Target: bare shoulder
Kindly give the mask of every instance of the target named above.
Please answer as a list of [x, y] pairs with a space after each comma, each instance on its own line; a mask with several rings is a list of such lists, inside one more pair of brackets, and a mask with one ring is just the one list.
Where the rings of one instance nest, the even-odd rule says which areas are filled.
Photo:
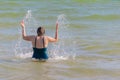
[[52, 37], [48, 36], [46, 36], [46, 37], [49, 42], [56, 42], [56, 39]]
[[28, 36], [32, 39], [35, 39], [36, 36], [34, 35]]
[[47, 39], [51, 39], [53, 37], [47, 36], [44, 37]]
[[49, 36], [44, 36], [45, 40], [48, 40]]
[[30, 36], [26, 36], [25, 35], [24, 40], [30, 41], [32, 41], [36, 38], [35, 37], [34, 35], [28, 35]]

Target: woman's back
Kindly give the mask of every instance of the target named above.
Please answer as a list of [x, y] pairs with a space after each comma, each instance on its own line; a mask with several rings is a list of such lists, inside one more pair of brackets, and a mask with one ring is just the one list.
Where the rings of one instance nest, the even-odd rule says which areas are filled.
[[33, 47], [40, 48], [46, 48], [48, 44], [48, 42], [46, 38], [46, 36], [36, 36], [33, 42]]

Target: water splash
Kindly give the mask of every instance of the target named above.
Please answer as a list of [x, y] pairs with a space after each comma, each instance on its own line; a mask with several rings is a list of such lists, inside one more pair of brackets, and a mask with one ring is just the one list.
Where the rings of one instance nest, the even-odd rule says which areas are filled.
[[69, 21], [67, 19], [65, 14], [61, 14], [57, 17], [57, 21], [58, 23], [60, 28], [67, 28], [69, 25]]
[[[56, 23], [57, 21], [59, 25], [59, 41], [57, 43], [53, 44], [52, 48], [53, 47], [50, 51], [49, 49], [51, 55], [49, 55], [53, 57], [53, 59], [58, 60], [65, 60], [70, 59], [68, 58], [74, 59], [76, 55], [74, 52], [75, 52], [72, 48], [70, 53], [70, 49], [66, 46], [66, 38], [67, 40], [69, 35], [70, 37], [70, 34], [68, 30], [69, 24], [70, 24], [68, 20], [67, 19], [65, 14], [62, 14], [58, 15]], [[72, 45], [72, 42], [71, 43]]]
[[25, 19], [30, 20], [29, 18], [32, 18], [31, 10], [28, 10], [26, 15], [25, 18]]
[[[70, 36], [69, 35], [69, 31], [68, 33], [67, 29], [68, 31], [67, 27], [69, 27], [69, 23], [65, 15], [63, 14], [62, 14], [57, 17], [57, 21], [59, 25], [59, 36], [60, 40], [56, 43], [52, 45], [49, 47], [48, 46], [48, 51], [50, 58], [50, 59], [55, 60], [66, 60], [70, 58], [70, 57], [73, 58], [75, 57], [75, 53], [74, 55], [72, 51], [71, 54], [69, 50], [65, 45], [66, 40], [65, 42], [66, 37]], [[15, 47], [15, 56], [21, 58], [28, 58], [32, 57], [33, 51], [32, 52], [32, 47], [31, 43], [23, 40], [21, 34], [21, 29], [19, 29], [20, 35], [20, 36], [17, 43]], [[30, 35], [34, 35], [37, 33], [35, 32], [36, 30], [36, 26], [38, 27], [37, 21], [35, 19], [32, 15], [31, 10], [28, 10], [23, 20], [24, 20], [26, 28], [26, 30], [28, 33], [26, 34]], [[34, 29], [35, 31], [33, 31]], [[63, 35], [64, 33], [64, 37]]]
[[[19, 35], [18, 41], [15, 46], [14, 52], [15, 50], [15, 56], [21, 58], [27, 58], [32, 57], [32, 47], [31, 43], [26, 41], [22, 39], [21, 32], [22, 32], [21, 29], [17, 29], [19, 30], [20, 37]], [[36, 28], [38, 25], [37, 21], [35, 19], [32, 15], [32, 14], [31, 10], [28, 10], [24, 18], [23, 19], [25, 23], [26, 29], [28, 35], [36, 35]]]
[[31, 10], [28, 10], [24, 18], [23, 19], [24, 23], [25, 21], [26, 31], [27, 31], [29, 35], [36, 35], [36, 29], [39, 25], [36, 19], [33, 17], [32, 12]]

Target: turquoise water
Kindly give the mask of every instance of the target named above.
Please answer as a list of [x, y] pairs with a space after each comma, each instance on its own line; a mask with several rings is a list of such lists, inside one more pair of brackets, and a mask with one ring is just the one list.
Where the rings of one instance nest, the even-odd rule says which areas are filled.
[[[46, 1], [40, 0], [1, 0], [0, 5], [0, 73], [0, 80], [62, 80], [116, 80], [120, 80], [120, 43], [120, 36], [119, 38], [120, 30], [120, 26], [119, 22], [120, 22], [120, 0], [44, 0]], [[67, 19], [69, 22], [69, 26], [65, 28], [60, 27], [59, 34], [59, 41], [55, 44], [49, 44], [48, 51], [50, 58], [46, 63], [37, 62], [37, 63], [31, 61], [32, 52], [30, 43], [22, 40], [21, 37], [21, 31], [20, 22], [25, 16], [28, 10], [32, 10], [32, 18], [35, 18], [36, 24], [29, 23], [32, 25], [26, 27], [29, 35], [31, 29], [36, 29], [40, 24], [46, 28], [46, 35], [53, 36], [54, 38], [55, 23], [57, 19], [58, 15], [65, 14]], [[16, 46], [20, 41], [20, 45]], [[35, 35], [34, 31], [33, 32]]]

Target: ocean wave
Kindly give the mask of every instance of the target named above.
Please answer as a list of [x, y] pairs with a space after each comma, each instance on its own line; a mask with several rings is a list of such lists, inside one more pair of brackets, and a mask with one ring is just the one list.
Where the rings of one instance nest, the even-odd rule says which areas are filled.
[[72, 1], [83, 3], [100, 3], [111, 2], [115, 2], [120, 0], [74, 0]]
[[95, 15], [84, 16], [80, 18], [83, 19], [90, 19], [103, 20], [116, 20], [120, 19], [120, 15], [115, 15], [111, 14], [107, 15], [103, 15], [93, 14]]

